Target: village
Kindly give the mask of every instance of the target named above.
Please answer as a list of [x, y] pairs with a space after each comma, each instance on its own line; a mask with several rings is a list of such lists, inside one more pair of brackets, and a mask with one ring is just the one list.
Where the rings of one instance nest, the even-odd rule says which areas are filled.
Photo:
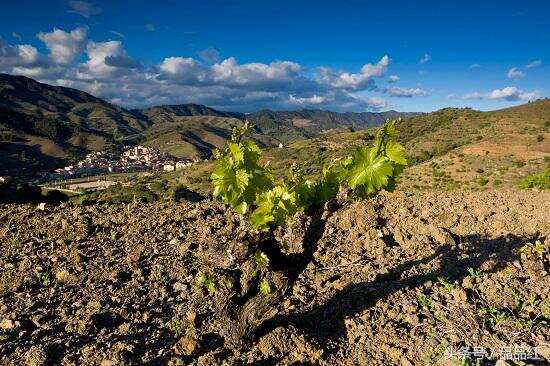
[[191, 165], [197, 161], [185, 158], [177, 158], [154, 148], [142, 146], [123, 147], [122, 153], [103, 151], [92, 152], [86, 155], [84, 159], [75, 164], [54, 170], [51, 178], [56, 179], [64, 179], [109, 173], [126, 173], [148, 171], [164, 171], [168, 172], [177, 170]]

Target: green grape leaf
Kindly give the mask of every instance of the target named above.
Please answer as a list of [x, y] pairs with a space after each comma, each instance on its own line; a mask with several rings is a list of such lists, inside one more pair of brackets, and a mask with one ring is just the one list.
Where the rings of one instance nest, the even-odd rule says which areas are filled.
[[321, 180], [315, 186], [316, 190], [315, 195], [315, 203], [322, 204], [328, 201], [338, 193], [340, 182], [340, 176], [342, 172], [336, 169], [332, 163], [330, 166], [323, 169], [323, 176]]
[[386, 156], [392, 161], [397, 164], [406, 165], [407, 163], [405, 149], [400, 143], [396, 141], [391, 140], [387, 142], [385, 149]]
[[230, 153], [229, 157], [230, 156], [235, 164], [243, 164], [244, 162], [244, 153], [242, 145], [234, 142], [230, 142], [229, 144], [228, 142], [228, 149]]
[[388, 136], [393, 138], [397, 136], [397, 131], [395, 127], [395, 121], [388, 121], [383, 128], [383, 130]]
[[369, 148], [363, 147], [358, 150], [354, 156], [353, 161], [349, 166], [348, 183], [350, 188], [354, 189], [358, 187], [362, 187], [360, 196], [364, 197], [375, 193], [386, 185], [393, 172], [393, 167], [391, 161], [387, 158], [383, 156], [377, 155], [375, 147]]
[[259, 207], [251, 213], [249, 220], [252, 227], [257, 229], [261, 231], [265, 231], [269, 230], [269, 224], [275, 220], [274, 216], [270, 214], [271, 209], [266, 209], [264, 205], [264, 207]]
[[258, 195], [256, 201], [257, 209], [250, 215], [250, 220], [253, 227], [263, 231], [268, 230], [271, 225], [279, 225], [283, 223], [286, 217], [298, 212], [300, 208], [298, 201], [296, 192], [289, 191], [287, 187], [282, 185], [278, 185], [273, 188]]

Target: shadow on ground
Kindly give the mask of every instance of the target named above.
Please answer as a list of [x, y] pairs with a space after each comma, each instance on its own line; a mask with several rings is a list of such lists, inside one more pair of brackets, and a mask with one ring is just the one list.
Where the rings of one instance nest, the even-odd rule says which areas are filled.
[[[302, 330], [305, 336], [321, 346], [327, 351], [326, 355], [337, 350], [330, 349], [331, 345], [347, 339], [346, 328], [344, 321], [345, 317], [354, 317], [373, 306], [379, 301], [398, 291], [405, 290], [412, 290], [441, 276], [451, 282], [460, 281], [468, 275], [467, 268], [479, 269], [484, 263], [490, 263], [490, 268], [483, 272], [494, 273], [505, 267], [507, 263], [512, 262], [519, 258], [518, 249], [527, 243], [536, 240], [536, 236], [520, 236], [508, 235], [492, 239], [481, 237], [477, 235], [457, 236], [449, 233], [454, 242], [439, 248], [435, 253], [418, 260], [407, 261], [391, 269], [386, 273], [377, 275], [373, 281], [356, 283], [351, 284], [335, 294], [323, 304], [305, 312], [277, 316], [263, 326], [260, 332], [260, 336], [268, 333], [277, 327], [292, 325]], [[403, 277], [403, 273], [415, 268], [429, 263], [436, 260], [441, 264], [437, 269], [426, 274], [411, 275]]]

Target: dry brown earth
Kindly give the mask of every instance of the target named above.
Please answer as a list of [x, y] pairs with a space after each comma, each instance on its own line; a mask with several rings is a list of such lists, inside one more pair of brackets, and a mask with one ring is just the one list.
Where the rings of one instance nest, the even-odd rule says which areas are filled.
[[239, 353], [225, 349], [213, 311], [217, 297], [198, 289], [194, 282], [199, 268], [195, 253], [255, 237], [245, 220], [216, 202], [196, 203], [73, 207], [66, 204], [41, 210], [29, 205], [0, 205], [0, 365], [137, 365], [141, 364], [254, 365], [388, 365], [459, 364], [446, 358], [446, 351], [466, 346], [498, 351], [507, 346], [536, 347], [539, 359], [524, 362], [540, 365], [550, 361], [550, 272], [550, 191], [491, 190], [482, 192], [430, 193], [418, 196], [388, 193], [368, 202], [346, 204], [331, 215], [320, 229], [315, 257], [303, 272], [286, 300], [280, 303], [278, 315], [263, 328], [253, 343]]

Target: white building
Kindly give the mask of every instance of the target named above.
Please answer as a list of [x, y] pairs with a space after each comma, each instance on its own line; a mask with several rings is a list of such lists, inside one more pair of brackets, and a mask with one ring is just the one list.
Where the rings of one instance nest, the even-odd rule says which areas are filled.
[[192, 161], [190, 160], [181, 160], [177, 162], [176, 163], [175, 168], [177, 169], [181, 169], [192, 165]]

